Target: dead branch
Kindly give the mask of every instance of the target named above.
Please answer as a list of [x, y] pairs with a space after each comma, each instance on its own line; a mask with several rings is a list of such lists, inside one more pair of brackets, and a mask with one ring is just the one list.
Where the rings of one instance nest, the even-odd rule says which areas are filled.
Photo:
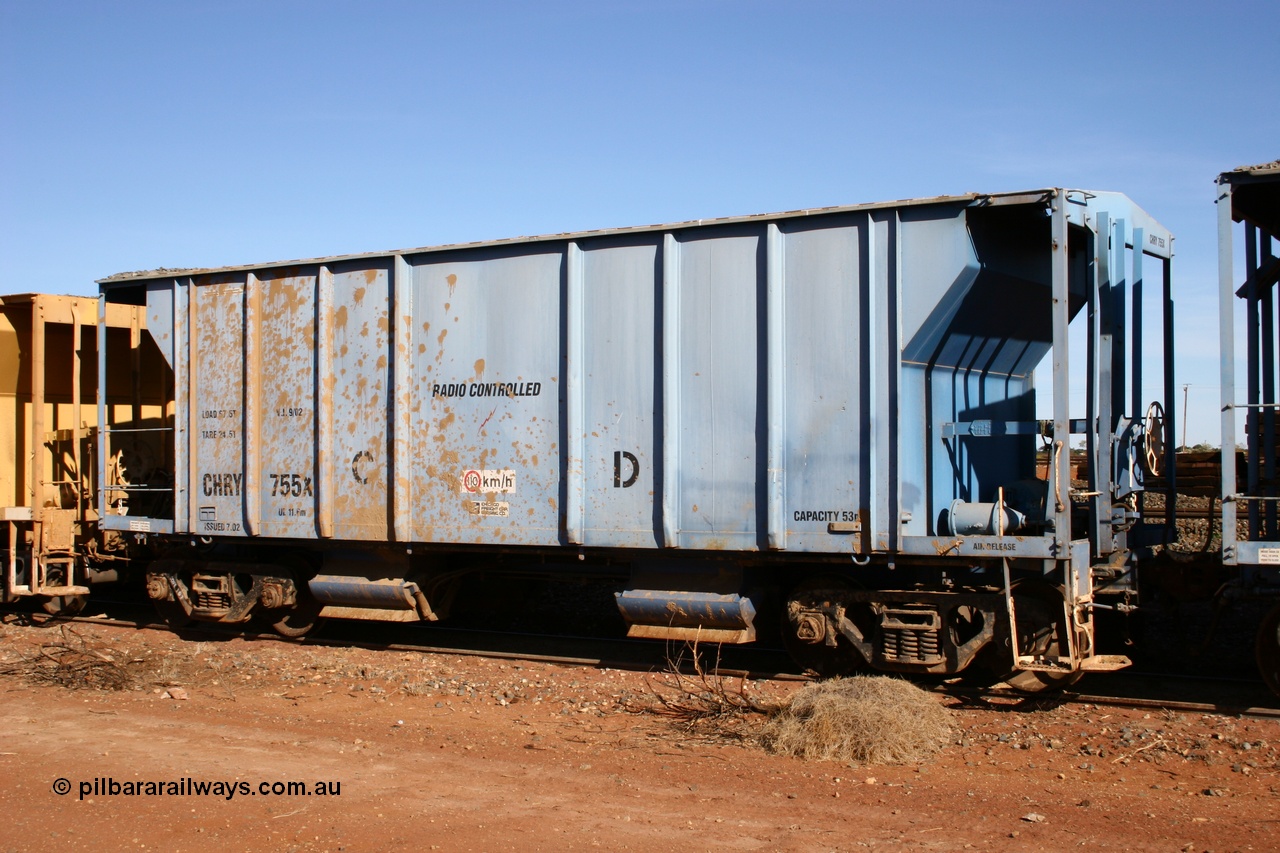
[[18, 676], [37, 684], [49, 684], [75, 689], [83, 688], [121, 690], [132, 686], [133, 680], [128, 670], [116, 661], [117, 656], [109, 649], [93, 647], [70, 626], [61, 625], [60, 640], [42, 645], [37, 652], [13, 664], [0, 668], [0, 675]]
[[753, 715], [767, 716], [775, 710], [772, 706], [762, 702], [751, 695], [745, 678], [720, 676], [721, 645], [716, 643], [714, 663], [709, 669], [703, 664], [698, 642], [683, 643], [676, 651], [668, 650], [667, 667], [657, 680], [645, 678], [646, 691], [640, 696], [623, 703], [624, 710], [658, 716], [667, 719], [686, 733], [717, 739], [746, 739], [746, 720]]

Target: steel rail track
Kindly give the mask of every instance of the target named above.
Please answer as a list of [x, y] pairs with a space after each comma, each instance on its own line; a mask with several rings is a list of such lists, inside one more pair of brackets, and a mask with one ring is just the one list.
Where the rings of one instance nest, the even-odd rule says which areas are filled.
[[1223, 706], [1207, 703], [1117, 697], [1089, 694], [1071, 694], [1070, 701], [1074, 704], [1088, 704], [1145, 710], [1171, 711], [1189, 713], [1197, 713], [1280, 720], [1280, 709], [1254, 706], [1244, 707]]
[[1103, 693], [1084, 693], [1067, 690], [1054, 694], [1027, 695], [1005, 688], [990, 688], [980, 691], [943, 685], [937, 691], [963, 699], [977, 705], [985, 704], [994, 705], [990, 700], [995, 699], [1010, 703], [1002, 708], [1032, 709], [1049, 704], [1090, 705], [1144, 710], [1207, 714], [1222, 716], [1280, 720], [1280, 708], [1266, 707], [1241, 704], [1227, 704], [1111, 695]]
[[[405, 633], [404, 626], [388, 626], [381, 623], [348, 623], [337, 631], [343, 636], [308, 635], [298, 639], [283, 638], [273, 632], [256, 630], [251, 627], [198, 623], [176, 630], [152, 613], [142, 619], [119, 618], [99, 613], [90, 615], [56, 616], [27, 612], [41, 622], [80, 623], [140, 630], [157, 630], [183, 637], [209, 636], [225, 638], [230, 635], [247, 639], [326, 648], [355, 648], [549, 663], [561, 665], [643, 671], [651, 671], [669, 668], [678, 654], [659, 641], [622, 638], [589, 637], [472, 629], [431, 627], [427, 630], [443, 639], [468, 638], [470, 642], [428, 643], [377, 640], [358, 636], [372, 625], [384, 630], [399, 628]], [[787, 672], [776, 666], [761, 665], [744, 667], [720, 666], [715, 671], [723, 676], [778, 681], [810, 681], [810, 677], [792, 672]], [[527, 648], [529, 643], [547, 646], [577, 645], [614, 648], [624, 653], [614, 655], [579, 655], [540, 652]], [[736, 648], [729, 653], [735, 658], [753, 658], [765, 663], [778, 663], [783, 654], [780, 650]], [[526, 648], [510, 649], [500, 647], [516, 642], [526, 644]], [[136, 603], [112, 602], [114, 606], [139, 607]], [[1, 607], [0, 612], [18, 612]]]
[[[651, 672], [670, 668], [675, 660], [672, 651], [651, 641], [618, 638], [580, 637], [458, 628], [429, 628], [443, 640], [453, 638], [449, 643], [390, 642], [351, 636], [308, 636], [298, 640], [284, 639], [275, 633], [199, 624], [176, 631], [152, 614], [138, 620], [98, 614], [68, 617], [26, 613], [43, 622], [77, 623], [173, 633], [180, 637], [236, 635], [247, 639], [326, 648], [355, 648], [535, 662], [559, 665]], [[1050, 694], [1024, 694], [1001, 687], [977, 689], [952, 683], [930, 685], [929, 690], [956, 698], [974, 707], [986, 707], [991, 710], [1032, 710], [1050, 705], [1083, 705], [1280, 720], [1280, 708], [1228, 702], [1201, 702], [1067, 690]], [[775, 665], [780, 652], [770, 649], [735, 648], [733, 658], [749, 664], [754, 657], [761, 666], [715, 666], [714, 674], [727, 677], [790, 682], [810, 682], [813, 677], [783, 670]], [[1162, 681], [1177, 680], [1186, 686], [1229, 684], [1243, 689], [1262, 685], [1248, 680], [1131, 672], [1128, 677]], [[581, 655], [541, 652], [528, 648], [528, 643], [550, 645], [572, 644], [595, 648], [610, 647], [627, 653]], [[144, 607], [134, 602], [110, 602], [112, 606]], [[5, 606], [0, 612], [24, 612]], [[525, 644], [525, 648], [509, 648], [513, 642]], [[471, 642], [456, 642], [466, 636]], [[363, 623], [354, 623], [358, 632]]]

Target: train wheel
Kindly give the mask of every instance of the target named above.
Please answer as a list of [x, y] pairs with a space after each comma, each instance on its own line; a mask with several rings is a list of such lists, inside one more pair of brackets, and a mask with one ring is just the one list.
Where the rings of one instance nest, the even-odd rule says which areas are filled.
[[782, 632], [784, 645], [794, 662], [803, 669], [825, 678], [845, 675], [865, 667], [862, 657], [846, 638], [837, 634], [834, 638], [834, 645], [829, 644], [829, 633], [835, 629], [821, 614], [843, 598], [843, 594], [856, 589], [852, 581], [836, 576], [825, 575], [808, 578], [797, 585], [788, 595], [782, 621]]
[[298, 602], [291, 607], [270, 614], [273, 630], [281, 636], [291, 639], [298, 639], [309, 633], [321, 621], [319, 615], [323, 606], [309, 595], [303, 598], [300, 590]]
[[50, 596], [43, 599], [41, 605], [45, 612], [53, 616], [74, 616], [81, 612], [87, 603], [87, 595], [64, 595], [62, 596]]
[[1263, 679], [1273, 692], [1280, 695], [1280, 603], [1270, 610], [1261, 623], [1256, 640], [1256, 662]]
[[180, 603], [171, 599], [152, 601], [159, 616], [164, 620], [171, 630], [178, 631], [188, 628], [194, 624], [196, 620], [192, 619], [185, 611]]
[[182, 584], [181, 580], [173, 580], [173, 576], [160, 573], [149, 573], [146, 579], [148, 596], [151, 600], [158, 614], [172, 630], [177, 631], [191, 626], [195, 621], [184, 608], [182, 603], [174, 598], [171, 583]]
[[973, 660], [958, 675], [965, 686], [976, 688], [988, 688], [1003, 682], [1010, 676], [1008, 662], [1010, 656], [1007, 647], [998, 647], [994, 644], [990, 644], [981, 650]]
[[[1060, 588], [1045, 581], [1025, 581], [1014, 585], [1012, 590], [1017, 626], [1019, 655], [1024, 656], [1040, 656], [1055, 657], [1061, 653], [1063, 632], [1068, 629], [1063, 624], [1064, 594]], [[1003, 680], [1016, 691], [1029, 695], [1060, 690], [1078, 681], [1082, 674], [1079, 670], [1072, 672], [1061, 672], [1038, 670], [1017, 670]]]
[[[63, 616], [68, 617], [75, 616], [83, 610], [87, 602], [87, 596], [80, 594], [41, 597], [41, 603], [42, 609], [51, 616]], [[48, 568], [48, 575], [45, 583], [50, 586], [62, 586], [67, 584], [66, 570], [62, 564], [54, 564]]]

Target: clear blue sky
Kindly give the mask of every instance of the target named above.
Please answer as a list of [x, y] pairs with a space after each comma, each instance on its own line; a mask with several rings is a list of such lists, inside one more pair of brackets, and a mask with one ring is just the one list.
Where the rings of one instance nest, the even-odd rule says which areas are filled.
[[1280, 115], [1272, 92], [1280, 62], [1269, 37], [1280, 22], [1275, 2], [664, 2], [237, 2], [88, 2], [0, 0], [0, 292], [96, 293], [94, 279], [126, 270], [245, 263], [943, 194], [1064, 186], [1123, 191], [1174, 231], [1180, 383], [1192, 383], [1190, 441], [1217, 440], [1216, 243], [1213, 178], [1224, 169], [1280, 158]]

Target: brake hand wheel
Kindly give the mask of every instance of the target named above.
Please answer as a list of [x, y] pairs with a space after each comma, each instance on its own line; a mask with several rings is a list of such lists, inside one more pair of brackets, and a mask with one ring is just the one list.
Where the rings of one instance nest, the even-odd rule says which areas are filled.
[[1143, 420], [1143, 461], [1147, 472], [1153, 476], [1160, 476], [1163, 471], [1165, 458], [1165, 413], [1160, 402], [1154, 401], [1149, 406]]

